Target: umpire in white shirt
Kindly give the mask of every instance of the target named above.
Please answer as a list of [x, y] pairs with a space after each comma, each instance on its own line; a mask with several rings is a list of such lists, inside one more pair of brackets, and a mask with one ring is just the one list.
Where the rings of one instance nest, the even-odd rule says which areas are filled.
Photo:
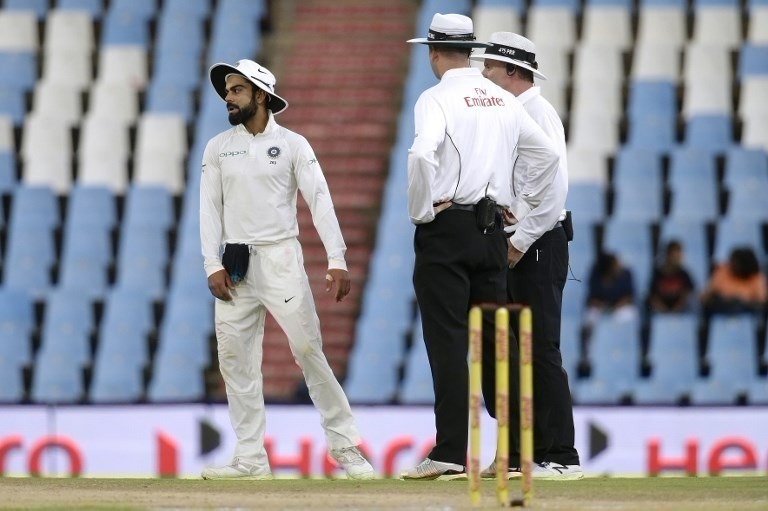
[[[407, 41], [429, 45], [429, 61], [439, 83], [421, 94], [415, 106], [415, 138], [408, 155], [408, 204], [410, 219], [416, 226], [414, 245], [416, 258], [413, 279], [433, 381], [435, 396], [436, 445], [419, 465], [403, 474], [403, 478], [420, 480], [465, 478], [468, 429], [468, 309], [475, 303], [506, 304], [507, 249], [500, 210], [511, 207], [515, 211], [527, 211], [537, 206], [557, 169], [557, 152], [548, 138], [511, 94], [481, 76], [480, 70], [468, 66], [471, 48], [486, 46], [475, 41], [471, 18], [456, 14], [434, 14], [427, 37]], [[511, 197], [510, 181], [515, 153], [527, 164], [532, 177], [517, 197]], [[484, 351], [493, 352], [493, 330], [489, 321], [485, 328]]]
[[216, 64], [209, 69], [212, 85], [225, 102], [232, 128], [213, 137], [204, 150], [200, 188], [200, 227], [202, 251], [210, 291], [215, 297], [215, 318], [219, 363], [226, 387], [230, 418], [238, 440], [231, 464], [203, 471], [204, 479], [263, 479], [272, 477], [264, 442], [266, 425], [261, 366], [265, 313], [270, 312], [287, 336], [293, 356], [303, 372], [312, 402], [320, 413], [330, 454], [343, 466], [352, 479], [373, 479], [373, 469], [356, 446], [360, 440], [348, 401], [323, 354], [319, 323], [299, 244], [296, 204], [298, 190], [309, 206], [313, 221], [328, 255], [327, 292], [336, 287], [336, 301], [342, 301], [351, 288], [344, 256], [346, 249], [324, 174], [306, 138], [277, 124], [274, 117], [288, 107], [287, 101], [275, 93], [276, 78], [268, 69], [250, 60], [239, 60], [236, 65]]
[[[565, 210], [568, 182], [565, 135], [562, 123], [554, 108], [540, 93], [540, 88], [534, 85], [534, 79], [547, 79], [538, 69], [533, 42], [519, 35], [508, 32], [496, 32], [491, 35], [489, 48], [482, 54], [470, 58], [484, 61], [483, 76], [515, 95], [530, 115], [554, 143], [560, 158], [555, 177], [546, 189], [541, 203], [529, 211], [515, 211], [506, 219], [511, 225], [506, 229], [513, 232], [510, 238], [510, 268], [508, 274], [508, 294], [512, 302], [530, 305], [533, 311], [534, 401], [535, 477], [545, 479], [577, 479], [583, 477], [574, 441], [573, 411], [567, 373], [563, 368], [560, 350], [560, 335], [562, 296], [568, 269], [568, 243], [570, 219]], [[532, 177], [530, 166], [524, 159], [517, 159], [514, 166], [511, 191], [514, 197], [520, 194]], [[518, 429], [513, 423], [519, 422], [519, 408], [513, 405], [510, 409], [511, 422], [510, 433], [513, 452], [510, 458], [510, 466], [519, 466]], [[517, 383], [516, 373], [519, 367], [515, 360], [510, 381]], [[495, 475], [495, 465], [482, 474], [491, 477]], [[493, 416], [493, 402], [486, 402]], [[493, 386], [493, 378], [486, 384]], [[515, 385], [513, 393], [520, 392]]]

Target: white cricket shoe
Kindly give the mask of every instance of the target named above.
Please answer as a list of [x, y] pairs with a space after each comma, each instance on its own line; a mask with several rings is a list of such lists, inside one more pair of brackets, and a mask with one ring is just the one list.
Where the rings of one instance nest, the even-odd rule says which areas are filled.
[[426, 458], [414, 468], [401, 474], [401, 478], [405, 480], [457, 480], [467, 480], [467, 474], [464, 466], [458, 464], [436, 461], [429, 458]]
[[532, 474], [533, 478], [541, 480], [576, 480], [581, 479], [585, 476], [580, 466], [581, 465], [565, 465], [554, 462], [545, 462], [541, 463], [534, 463]]
[[358, 448], [353, 446], [331, 450], [330, 453], [331, 457], [344, 468], [349, 478], [359, 480], [369, 480], [374, 479], [375, 475], [373, 467], [363, 455]]
[[[495, 459], [487, 468], [481, 471], [480, 475], [481, 479], [496, 479], [496, 464]], [[515, 467], [516, 468], [508, 467], [507, 478], [508, 480], [522, 477], [522, 473], [519, 468]]]
[[236, 457], [231, 464], [226, 466], [206, 468], [202, 473], [202, 478], [208, 480], [230, 480], [234, 479], [245, 480], [268, 480], [274, 478], [269, 468], [264, 469], [260, 469], [256, 466], [244, 462]]

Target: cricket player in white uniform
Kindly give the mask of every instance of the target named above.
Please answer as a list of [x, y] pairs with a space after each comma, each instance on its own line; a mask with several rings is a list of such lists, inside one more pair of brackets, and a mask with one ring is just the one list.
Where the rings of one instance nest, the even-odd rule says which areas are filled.
[[[213, 137], [208, 144], [203, 155], [200, 194], [200, 225], [202, 252], [209, 288], [215, 297], [215, 322], [220, 370], [226, 386], [230, 418], [237, 437], [237, 443], [231, 464], [220, 468], [207, 468], [201, 476], [205, 479], [267, 479], [272, 477], [264, 442], [266, 425], [261, 366], [265, 312], [269, 311], [287, 335], [292, 353], [303, 372], [311, 399], [320, 414], [330, 454], [355, 479], [374, 478], [373, 468], [356, 447], [360, 439], [347, 398], [323, 354], [320, 327], [298, 240], [296, 203], [298, 190], [308, 205], [329, 259], [326, 292], [335, 289], [336, 301], [341, 301], [350, 291], [350, 282], [345, 260], [345, 245], [324, 175], [311, 147], [304, 137], [277, 124], [273, 116], [287, 109], [288, 103], [274, 92], [276, 79], [269, 70], [250, 60], [239, 60], [236, 65], [216, 64], [210, 68], [210, 79], [218, 94], [225, 100], [232, 128]], [[232, 276], [225, 268], [221, 255], [228, 245], [238, 250], [241, 257]]]

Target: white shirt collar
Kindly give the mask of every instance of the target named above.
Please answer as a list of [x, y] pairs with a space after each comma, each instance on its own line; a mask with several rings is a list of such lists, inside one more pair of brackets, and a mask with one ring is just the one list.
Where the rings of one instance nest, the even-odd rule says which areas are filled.
[[536, 97], [540, 96], [541, 92], [540, 91], [540, 87], [534, 86], [517, 96], [517, 98], [521, 104], [524, 104], [530, 100]]
[[479, 69], [472, 67], [464, 67], [462, 68], [455, 68], [447, 70], [442, 76], [441, 80], [454, 77], [471, 76], [482, 75]]

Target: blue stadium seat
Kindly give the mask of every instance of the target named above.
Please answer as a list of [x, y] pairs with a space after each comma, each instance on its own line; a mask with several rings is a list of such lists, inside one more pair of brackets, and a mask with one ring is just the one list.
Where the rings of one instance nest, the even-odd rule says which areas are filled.
[[682, 243], [684, 254], [683, 263], [690, 273], [696, 287], [700, 289], [706, 282], [710, 273], [710, 259], [705, 225], [702, 221], [693, 219], [668, 218], [660, 224], [658, 256], [659, 261], [663, 258], [666, 245], [670, 240], [677, 240]]
[[[386, 317], [377, 317], [363, 316], [358, 320], [355, 341], [349, 358], [347, 378], [344, 383], [345, 391], [351, 403], [389, 403], [395, 396], [397, 387], [398, 369], [401, 363], [405, 329], [392, 329]], [[418, 334], [422, 326], [418, 321], [413, 331]]]
[[696, 180], [704, 181], [716, 184], [717, 181], [714, 156], [706, 151], [697, 148], [681, 147], [672, 151], [670, 155], [669, 181], [677, 183], [685, 183]]
[[158, 12], [158, 4], [157, 0], [111, 0], [110, 5], [110, 12], [135, 14], [147, 19], [153, 18]]
[[588, 357], [591, 369], [590, 377], [576, 386], [579, 403], [617, 403], [624, 396], [631, 393], [639, 377], [640, 344], [638, 320], [618, 320], [610, 316], [603, 316], [596, 323], [589, 342]]
[[48, 11], [48, 0], [5, 0], [3, 7], [7, 10], [20, 10], [33, 11], [40, 20], [44, 19]]
[[48, 294], [46, 298], [46, 305], [42, 330], [42, 342], [41, 349], [47, 353], [61, 353], [69, 357], [73, 361], [80, 364], [84, 364], [90, 361], [90, 336], [93, 330], [94, 319], [92, 305], [90, 299], [79, 292], [60, 289]]
[[505, 7], [510, 7], [516, 11], [521, 12], [524, 10], [524, 6], [522, 0], [479, 0], [477, 3], [478, 6], [487, 7], [494, 7], [498, 6]]
[[34, 53], [27, 51], [0, 51], [0, 86], [11, 87], [17, 90], [26, 91], [34, 87], [37, 76], [37, 58]]
[[146, 97], [145, 111], [149, 112], [170, 113], [177, 113], [184, 117], [185, 122], [189, 122], [193, 120], [194, 111], [192, 91], [186, 91], [180, 88], [178, 84], [164, 83], [153, 80], [148, 89]]
[[82, 400], [84, 393], [81, 367], [72, 363], [72, 359], [61, 353], [53, 353], [49, 355], [45, 351], [41, 351], [38, 355], [33, 376], [31, 394], [31, 399], [37, 403], [55, 404], [62, 403], [75, 403]]
[[725, 160], [724, 177], [724, 183], [728, 188], [732, 190], [739, 187], [758, 188], [765, 191], [768, 195], [768, 155], [764, 150], [758, 149], [748, 149], [740, 147], [735, 147], [727, 151]]
[[[24, 398], [24, 388], [21, 368], [15, 364], [10, 364], [3, 360], [0, 354], [0, 403], [17, 403]], [[4, 340], [0, 338], [0, 343]]]
[[0, 115], [5, 115], [10, 117], [14, 125], [18, 126], [22, 125], [26, 112], [25, 92], [23, 88], [19, 88], [14, 85], [5, 84], [0, 84]]
[[678, 112], [677, 103], [677, 96], [674, 83], [666, 81], [650, 81], [636, 80], [629, 83], [629, 88], [627, 106], [627, 114], [630, 120], [650, 114], [658, 114], [666, 118], [674, 115]]
[[49, 289], [52, 282], [50, 271], [55, 260], [53, 234], [50, 228], [33, 224], [25, 225], [23, 221], [18, 221], [18, 224], [12, 225], [9, 233], [7, 253], [3, 267], [4, 279], [3, 284], [10, 288], [28, 292], [34, 299], [41, 299]]
[[[562, 312], [563, 321], [566, 318], [581, 318], [586, 300], [587, 290], [587, 283], [589, 276], [588, 269], [578, 274], [574, 269], [575, 278], [581, 280], [581, 283], [572, 278], [567, 281], [563, 291]], [[595, 263], [592, 258], [589, 262], [590, 266]]]
[[172, 197], [167, 188], [161, 186], [139, 185], [133, 185], [127, 193], [123, 226], [137, 227], [142, 226], [154, 226], [166, 229], [170, 228], [174, 220], [173, 205]]
[[11, 289], [4, 287], [0, 287], [0, 330], [11, 335], [16, 335], [20, 337], [26, 337], [30, 335], [35, 325], [33, 302], [29, 294], [23, 291]]
[[665, 152], [670, 151], [676, 141], [675, 114], [659, 113], [652, 113], [638, 113], [630, 118], [628, 134], [628, 141], [627, 145], [632, 148]]
[[51, 188], [40, 186], [31, 186], [23, 185], [16, 188], [14, 192], [10, 216], [11, 221], [9, 225], [38, 225], [50, 228], [54, 228], [58, 226], [60, 222], [59, 206], [55, 195]]
[[689, 147], [693, 147], [715, 153], [723, 153], [734, 146], [733, 131], [731, 120], [729, 116], [721, 115], [695, 115], [689, 119], [686, 126], [685, 139], [685, 145]]
[[761, 224], [759, 221], [753, 218], [746, 218], [727, 217], [720, 219], [716, 227], [715, 240], [714, 261], [719, 262], [727, 260], [732, 249], [741, 246], [751, 246], [757, 255], [763, 252], [763, 244]]
[[418, 333], [414, 331], [413, 344], [407, 356], [406, 362], [404, 379], [399, 394], [399, 403], [410, 404], [434, 405], [434, 397], [433, 382], [426, 347], [421, 330], [421, 325], [417, 323]]
[[160, 18], [158, 24], [158, 37], [156, 41], [156, 54], [163, 52], [170, 51], [180, 54], [184, 54], [196, 57], [200, 57], [204, 44], [204, 33], [202, 19], [179, 12], [176, 14], [163, 14]]
[[709, 338], [706, 359], [710, 367], [710, 379], [715, 380], [728, 387], [735, 393], [745, 393], [753, 379], [757, 377], [757, 355], [756, 326], [754, 316], [747, 314], [735, 316], [715, 316], [710, 320]]
[[111, 190], [106, 187], [89, 185], [87, 186], [77, 185], [70, 191], [67, 210], [67, 228], [99, 227], [111, 229], [116, 225], [117, 217], [115, 198]]
[[144, 288], [149, 292], [153, 299], [160, 299], [166, 290], [165, 273], [168, 257], [167, 236], [164, 230], [154, 227], [133, 227], [124, 224], [118, 256], [117, 284], [127, 287], [135, 287]]
[[660, 188], [653, 187], [651, 184], [645, 184], [640, 181], [631, 184], [626, 182], [616, 183], [615, 197], [613, 218], [619, 220], [636, 220], [648, 222], [654, 222], [659, 220], [663, 213], [662, 197]]
[[754, 405], [768, 405], [768, 378], [756, 378], [750, 385], [748, 390], [747, 397], [749, 404]]
[[202, 369], [191, 366], [186, 358], [179, 356], [175, 356], [157, 360], [154, 373], [148, 389], [148, 399], [152, 402], [181, 402], [201, 400], [205, 396], [205, 392]]
[[[203, 19], [207, 17], [210, 11], [210, 0], [164, 0], [162, 16], [191, 16], [197, 19]], [[253, 3], [261, 3], [259, 0]]]
[[692, 405], [702, 406], [719, 405], [732, 405], [736, 403], [737, 396], [731, 387], [724, 382], [712, 379], [703, 378], [696, 381], [690, 394], [690, 400]]
[[716, 220], [719, 215], [719, 209], [718, 192], [715, 181], [710, 181], [699, 179], [692, 180], [676, 180], [670, 182], [671, 200], [671, 207], [669, 217], [674, 219], [708, 221]]
[[661, 191], [663, 182], [661, 159], [657, 153], [653, 151], [623, 147], [618, 152], [615, 158], [613, 172], [613, 179], [614, 185], [621, 186], [626, 183], [627, 187], [641, 186]]
[[624, 265], [630, 269], [633, 274], [637, 298], [646, 296], [650, 281], [653, 257], [650, 225], [645, 221], [615, 219], [610, 218], [604, 226], [603, 249], [616, 254]]
[[[173, 85], [185, 92], [191, 92], [200, 85], [203, 72], [200, 66], [200, 59], [198, 55], [184, 51], [179, 51], [175, 49], [165, 50], [158, 48], [155, 54], [152, 79], [150, 90], [155, 86], [167, 87]], [[218, 99], [219, 114], [222, 114], [221, 108], [224, 104], [214, 91], [215, 98], [210, 99]], [[198, 122], [199, 129], [206, 131], [202, 125]], [[205, 143], [218, 131], [205, 139]], [[201, 158], [197, 158], [196, 163], [198, 167]], [[207, 93], [203, 92], [204, 98]], [[223, 120], [226, 122], [226, 115]]]
[[149, 26], [146, 18], [142, 14], [125, 11], [117, 11], [111, 8], [104, 18], [101, 40], [101, 45], [131, 45], [147, 47], [149, 42]]
[[561, 325], [560, 349], [563, 367], [569, 375], [572, 385], [575, 382], [581, 357], [581, 336], [582, 322], [580, 317], [563, 315]]
[[742, 46], [739, 58], [738, 77], [740, 80], [748, 76], [759, 75], [768, 75], [768, 46], [762, 45], [755, 45], [750, 43], [746, 43]]
[[[230, 10], [218, 7], [212, 23], [212, 29], [207, 56], [207, 65], [209, 66], [217, 62], [233, 63], [245, 56], [258, 54], [261, 36], [259, 24], [255, 18], [247, 15], [244, 11]], [[231, 37], [232, 32], [242, 35], [236, 38]]]
[[178, 307], [173, 311], [173, 315], [164, 319], [160, 329], [158, 341], [158, 352], [155, 357], [183, 356], [191, 366], [202, 369], [210, 363], [209, 337], [212, 332], [212, 310], [209, 306], [203, 314], [193, 309], [183, 310]]
[[594, 262], [596, 253], [596, 241], [593, 223], [574, 220], [574, 238], [569, 244], [569, 264], [572, 272], [576, 279], [583, 280], [587, 279], [591, 267]]
[[656, 314], [651, 317], [648, 361], [651, 366], [651, 377], [637, 386], [634, 395], [634, 402], [640, 404], [676, 404], [682, 396], [689, 393], [698, 376], [698, 340], [697, 336], [698, 320], [695, 314], [687, 314]]
[[138, 288], [130, 288], [114, 286], [106, 297], [104, 305], [104, 313], [100, 327], [100, 335], [102, 342], [106, 340], [112, 335], [135, 333], [142, 335], [148, 334], [154, 327], [151, 299], [146, 290]]
[[749, 186], [750, 182], [745, 182], [738, 186], [730, 189], [726, 217], [730, 219], [747, 221], [764, 222], [768, 217], [768, 203], [764, 200], [766, 191], [768, 191], [765, 186]]
[[12, 367], [17, 368], [31, 363], [32, 359], [32, 353], [29, 332], [18, 327], [21, 325], [11, 322], [3, 322], [0, 326], [0, 367]]
[[571, 182], [569, 186], [566, 205], [573, 213], [574, 222], [598, 222], [602, 221], [606, 213], [605, 200], [605, 189], [600, 183], [579, 181], [581, 182]]
[[99, 299], [103, 297], [108, 288], [107, 268], [113, 259], [111, 251], [111, 234], [106, 228], [92, 228], [90, 232], [79, 228], [69, 228], [64, 240], [64, 248], [59, 267], [59, 288], [78, 291], [93, 299]]
[[90, 389], [89, 400], [94, 403], [130, 403], [138, 401], [143, 395], [143, 378], [141, 370], [133, 365], [125, 364], [121, 357], [108, 355], [102, 356], [98, 354], [94, 366], [93, 377]]
[[56, 7], [60, 9], [81, 10], [89, 12], [94, 18], [100, 18], [103, 12], [103, 0], [56, 0]]

